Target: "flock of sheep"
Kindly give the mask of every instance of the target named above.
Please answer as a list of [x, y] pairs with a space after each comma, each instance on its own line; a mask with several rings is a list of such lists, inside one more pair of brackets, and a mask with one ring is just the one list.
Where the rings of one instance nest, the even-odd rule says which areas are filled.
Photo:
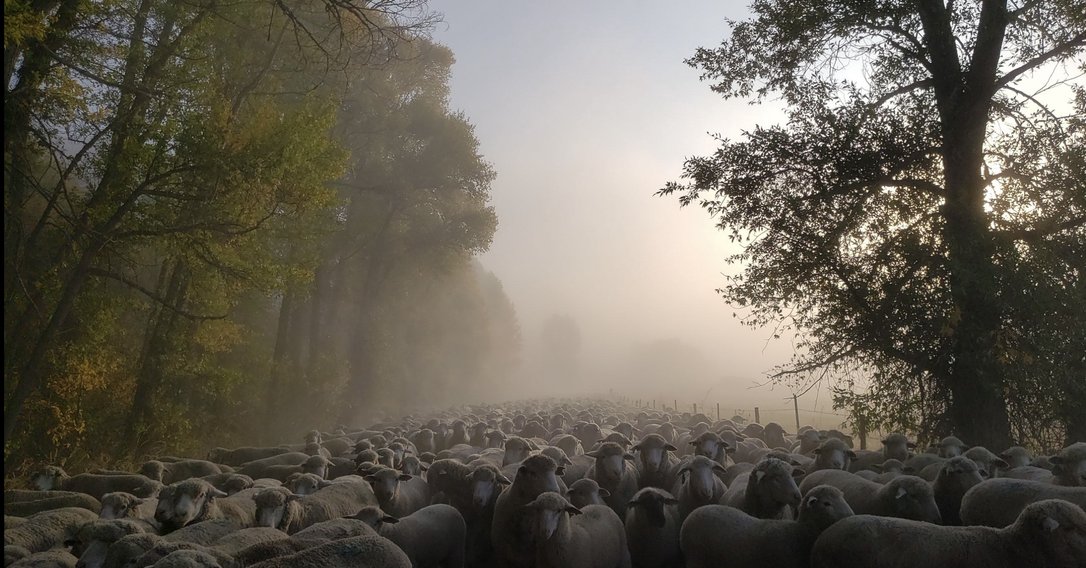
[[428, 418], [410, 417], [360, 430], [312, 431], [297, 446], [214, 448], [205, 460], [165, 457], [145, 463], [138, 473], [100, 470], [71, 476], [54, 465], [41, 469], [31, 480], [38, 490], [4, 490], [5, 566], [112, 568], [150, 565], [158, 568], [535, 567], [572, 568], [677, 567], [1079, 567], [1086, 567], [1086, 442], [1077, 442], [1050, 456], [1031, 456], [1023, 447], [991, 450], [950, 437], [920, 453], [903, 434], [888, 435], [879, 451], [854, 450], [848, 435], [805, 427], [791, 436], [777, 423], [743, 425], [698, 414], [669, 415], [602, 400], [546, 400], [452, 409]]

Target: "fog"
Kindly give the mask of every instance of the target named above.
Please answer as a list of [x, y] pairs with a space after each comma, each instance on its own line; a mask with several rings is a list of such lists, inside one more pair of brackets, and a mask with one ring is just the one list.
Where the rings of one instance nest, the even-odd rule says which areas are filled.
[[[748, 389], [765, 381], [764, 371], [789, 359], [792, 347], [787, 338], [768, 342], [773, 330], [744, 327], [714, 290], [725, 283], [722, 274], [738, 271], [723, 260], [737, 250], [700, 209], [680, 209], [676, 199], [653, 196], [666, 181], [678, 179], [684, 157], [712, 152], [716, 145], [709, 132], [735, 136], [744, 128], [781, 119], [775, 109], [720, 99], [682, 62], [700, 46], [715, 46], [728, 30], [724, 19], [744, 16], [742, 3], [685, 2], [682, 10], [660, 11], [651, 3], [603, 3], [455, 2], [446, 0], [432, 4], [445, 18], [433, 37], [457, 54], [451, 84], [453, 107], [463, 110], [475, 125], [482, 152], [498, 172], [492, 195], [500, 223], [491, 248], [480, 260], [501, 279], [518, 313], [525, 349], [522, 373], [509, 394], [538, 394], [613, 390], [637, 398], [654, 397], [746, 405], [770, 403], [780, 406], [786, 390]], [[567, 315], [578, 324], [582, 341], [576, 378], [549, 373], [547, 355], [539, 344], [544, 321], [555, 315]]]

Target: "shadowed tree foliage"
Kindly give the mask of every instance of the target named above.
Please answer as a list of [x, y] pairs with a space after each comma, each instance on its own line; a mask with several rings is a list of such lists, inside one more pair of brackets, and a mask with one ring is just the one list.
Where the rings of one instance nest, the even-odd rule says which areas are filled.
[[[474, 255], [488, 248], [497, 220], [487, 203], [493, 171], [480, 156], [470, 121], [447, 108], [451, 52], [424, 37], [437, 18], [422, 0], [245, 0], [230, 2], [16, 0], [5, 4], [4, 238], [5, 471], [36, 458], [77, 467], [166, 452], [195, 454], [211, 446], [334, 426], [339, 407], [363, 408], [360, 400], [406, 404], [408, 396], [375, 392], [402, 379], [416, 392], [427, 382], [448, 381], [434, 389], [443, 393], [492, 380], [514, 363], [518, 345], [515, 314], [495, 279], [471, 263]], [[442, 376], [435, 361], [453, 353], [462, 370]], [[432, 328], [459, 334], [461, 346], [423, 332]]]
[[781, 98], [788, 114], [784, 124], [758, 127], [735, 140], [723, 140], [715, 154], [686, 161], [683, 183], [669, 183], [660, 193], [678, 195], [682, 205], [701, 204], [744, 250], [728, 260], [746, 265], [721, 292], [727, 301], [746, 309], [746, 322], [755, 326], [774, 324], [796, 332], [800, 345], [793, 362], [774, 371], [774, 378], [802, 383], [827, 377], [844, 378], [841, 404], [854, 405], [849, 386], [871, 390], [866, 404], [879, 404], [887, 427], [905, 427], [931, 437], [953, 432], [970, 442], [1001, 450], [1016, 440], [1050, 447], [1061, 441], [1086, 439], [1083, 375], [1086, 244], [1086, 133], [1083, 129], [1084, 96], [1080, 82], [1086, 45], [1086, 9], [1073, 0], [947, 2], [931, 0], [797, 2], [755, 1], [751, 20], [731, 23], [731, 35], [719, 47], [699, 49], [690, 61], [723, 97]]

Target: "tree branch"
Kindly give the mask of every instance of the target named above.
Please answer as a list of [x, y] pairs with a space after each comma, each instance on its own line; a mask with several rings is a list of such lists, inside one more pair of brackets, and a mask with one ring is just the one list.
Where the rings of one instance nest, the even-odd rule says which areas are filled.
[[120, 275], [115, 274], [106, 270], [95, 268], [91, 268], [88, 272], [91, 276], [95, 276], [115, 280], [139, 292], [164, 307], [176, 313], [181, 316], [194, 321], [221, 320], [227, 318], [228, 314], [210, 316], [206, 315], [196, 314], [180, 309], [176, 307], [153, 291], [146, 288], [139, 284]]

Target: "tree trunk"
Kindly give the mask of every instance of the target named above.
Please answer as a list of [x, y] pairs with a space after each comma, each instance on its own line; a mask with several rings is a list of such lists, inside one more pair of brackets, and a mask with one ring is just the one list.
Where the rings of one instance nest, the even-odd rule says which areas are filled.
[[276, 340], [271, 364], [265, 410], [265, 419], [264, 442], [269, 443], [278, 436], [282, 434], [281, 428], [276, 428], [272, 425], [282, 425], [281, 408], [284, 397], [285, 379], [287, 372], [287, 355], [291, 322], [295, 300], [295, 295], [292, 291], [288, 290], [283, 293], [278, 320]]
[[147, 329], [148, 336], [137, 377], [137, 384], [132, 407], [126, 420], [125, 439], [133, 450], [138, 446], [134, 443], [140, 433], [140, 429], [148, 424], [154, 408], [154, 400], [162, 383], [163, 371], [172, 333], [175, 328], [179, 316], [178, 311], [183, 309], [186, 299], [189, 279], [187, 269], [182, 260], [178, 259], [172, 263], [169, 279], [163, 298], [163, 304], [157, 308], [158, 315], [154, 319], [154, 324]]

